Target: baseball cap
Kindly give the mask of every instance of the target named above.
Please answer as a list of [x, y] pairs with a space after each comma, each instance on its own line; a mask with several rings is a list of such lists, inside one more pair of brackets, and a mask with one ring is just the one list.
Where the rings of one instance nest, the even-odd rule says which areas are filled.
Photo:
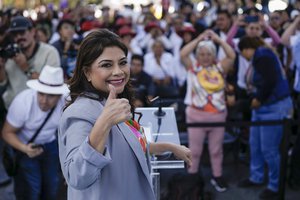
[[24, 31], [29, 29], [33, 27], [33, 25], [31, 21], [27, 18], [22, 16], [17, 16], [12, 19], [9, 27], [8, 32], [20, 31]]

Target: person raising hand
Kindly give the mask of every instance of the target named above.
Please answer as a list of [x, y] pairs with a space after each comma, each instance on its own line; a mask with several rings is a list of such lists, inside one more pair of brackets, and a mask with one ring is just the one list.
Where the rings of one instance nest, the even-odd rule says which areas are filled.
[[186, 161], [187, 165], [191, 166], [191, 153], [187, 147], [169, 143], [151, 143], [146, 140], [144, 130], [133, 117], [135, 107], [133, 106], [134, 94], [130, 82], [130, 70], [127, 60], [127, 49], [118, 36], [105, 29], [90, 32], [82, 42], [79, 50], [73, 77], [69, 80], [70, 99], [62, 115], [59, 130], [59, 139], [60, 161], [63, 173], [68, 185], [68, 199], [75, 199], [79, 200], [88, 199], [138, 199], [155, 200], [150, 173], [150, 154], [159, 154], [169, 150], [178, 158]]

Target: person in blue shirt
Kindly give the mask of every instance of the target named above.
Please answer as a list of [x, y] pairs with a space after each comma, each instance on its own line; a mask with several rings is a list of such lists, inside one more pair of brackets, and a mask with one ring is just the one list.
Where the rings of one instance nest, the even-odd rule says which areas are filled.
[[[290, 117], [293, 107], [288, 83], [281, 63], [277, 55], [265, 44], [263, 40], [257, 37], [251, 37], [245, 36], [240, 40], [239, 47], [241, 53], [251, 64], [246, 74], [247, 90], [251, 97], [252, 121], [256, 121], [279, 120]], [[250, 164], [250, 176], [248, 179], [244, 180], [239, 183], [239, 187], [246, 187], [255, 186], [263, 184], [264, 178], [265, 163], [267, 164], [268, 170], [268, 181], [267, 188], [258, 196], [262, 199], [274, 199], [278, 197], [280, 165], [280, 157], [279, 146], [281, 142], [283, 131], [282, 125], [272, 125], [270, 126], [254, 126], [250, 128], [250, 137], [249, 141], [251, 161]]]

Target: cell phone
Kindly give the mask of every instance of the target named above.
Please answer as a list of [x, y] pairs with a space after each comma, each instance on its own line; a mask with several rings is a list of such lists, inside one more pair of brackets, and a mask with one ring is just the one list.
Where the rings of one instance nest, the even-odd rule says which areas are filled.
[[249, 23], [254, 22], [258, 22], [259, 21], [259, 17], [257, 16], [247, 15], [244, 20], [245, 22]]
[[40, 144], [34, 144], [31, 146], [33, 149], [42, 147], [42, 145]]

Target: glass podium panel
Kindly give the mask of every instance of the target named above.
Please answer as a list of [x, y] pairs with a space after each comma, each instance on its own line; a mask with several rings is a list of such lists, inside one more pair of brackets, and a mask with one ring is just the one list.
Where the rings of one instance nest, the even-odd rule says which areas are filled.
[[[160, 109], [156, 107], [139, 107], [134, 111], [142, 113], [142, 116], [139, 122], [144, 129], [146, 134], [147, 140], [153, 142], [168, 142], [178, 144], [180, 145], [179, 135], [176, 120], [174, 108], [170, 107], [164, 107]], [[171, 169], [184, 168], [184, 161], [176, 159], [170, 152], [166, 152], [166, 153], [162, 155], [156, 156], [151, 160], [152, 169]], [[138, 116], [136, 114], [135, 118], [136, 120]]]

